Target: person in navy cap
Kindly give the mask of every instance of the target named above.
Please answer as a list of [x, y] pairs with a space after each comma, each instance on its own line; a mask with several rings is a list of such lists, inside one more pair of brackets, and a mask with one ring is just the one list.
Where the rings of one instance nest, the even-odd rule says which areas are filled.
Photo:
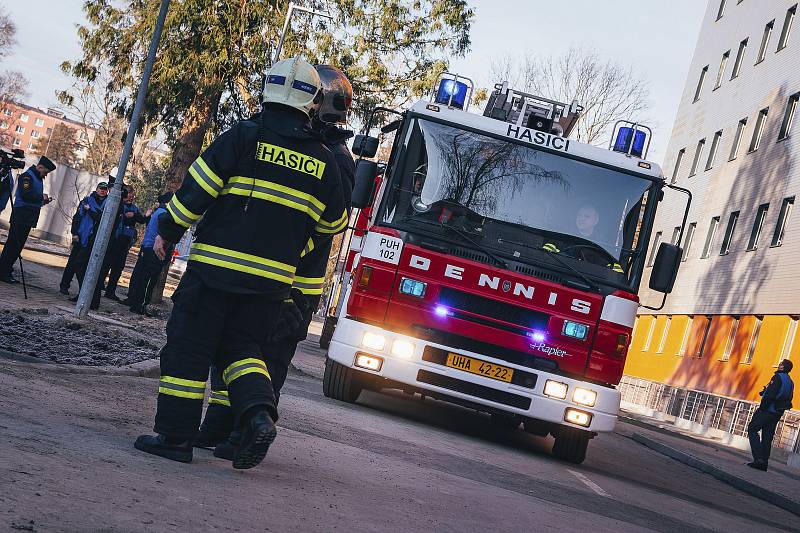
[[17, 279], [12, 276], [12, 267], [19, 257], [24, 247], [31, 229], [37, 225], [41, 208], [53, 200], [44, 191], [44, 180], [47, 174], [55, 170], [56, 166], [49, 158], [42, 156], [36, 165], [33, 165], [19, 177], [13, 204], [9, 233], [0, 258], [0, 281], [8, 283], [18, 283]]

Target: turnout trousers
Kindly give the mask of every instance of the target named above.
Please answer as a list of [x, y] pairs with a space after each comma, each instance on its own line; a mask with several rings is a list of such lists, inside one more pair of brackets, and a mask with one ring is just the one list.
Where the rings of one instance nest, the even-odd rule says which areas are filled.
[[[289, 368], [299, 343], [306, 338], [313, 312], [317, 309], [320, 299], [320, 295], [306, 297], [309, 303], [308, 310], [304, 314], [304, 321], [300, 328], [287, 338], [276, 341], [269, 342], [261, 340], [261, 352], [270, 373], [276, 404], [279, 400], [281, 390], [287, 377]], [[211, 369], [211, 392], [208, 405], [201, 429], [204, 436], [216, 440], [224, 440], [234, 428], [234, 413], [232, 413], [225, 382], [222, 378], [222, 369], [215, 365]], [[277, 420], [277, 414], [272, 420]]]
[[754, 413], [747, 429], [748, 437], [750, 442], [751, 450], [754, 460], [759, 461], [768, 462], [771, 450], [773, 440], [777, 425], [783, 413], [774, 413], [758, 408]]
[[276, 404], [269, 372], [260, 352], [259, 343], [265, 333], [271, 331], [277, 318], [281, 302], [267, 299], [263, 295], [231, 293], [208, 287], [193, 270], [187, 270], [173, 296], [174, 307], [166, 327], [167, 341], [160, 354], [161, 374], [154, 430], [158, 433], [181, 440], [192, 440], [196, 436], [201, 420], [206, 383], [212, 363], [222, 370], [222, 378], [227, 388], [234, 428], [238, 426], [244, 413], [254, 408], [266, 410], [273, 418], [277, 417]]

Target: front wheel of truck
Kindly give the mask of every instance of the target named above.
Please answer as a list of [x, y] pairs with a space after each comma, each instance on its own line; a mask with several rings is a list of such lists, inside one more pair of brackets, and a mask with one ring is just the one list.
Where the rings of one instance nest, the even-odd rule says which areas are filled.
[[358, 399], [363, 387], [359, 378], [359, 372], [327, 358], [326, 359], [325, 369], [323, 379], [323, 392], [326, 397], [350, 403], [354, 403]]
[[553, 455], [558, 458], [572, 463], [579, 464], [585, 460], [589, 441], [593, 435], [588, 432], [570, 428], [561, 428], [554, 434], [555, 440], [552, 450]]

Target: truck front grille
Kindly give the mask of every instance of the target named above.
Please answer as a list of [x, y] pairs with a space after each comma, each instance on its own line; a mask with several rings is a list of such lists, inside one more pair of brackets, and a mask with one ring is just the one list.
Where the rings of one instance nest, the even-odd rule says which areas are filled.
[[[454, 310], [464, 311], [481, 316], [472, 318], [481, 323], [492, 322], [495, 327], [501, 327], [498, 323], [493, 321], [491, 317], [496, 317], [504, 322], [514, 324], [529, 329], [546, 329], [549, 317], [546, 313], [536, 311], [497, 301], [481, 296], [452, 289], [448, 287], [442, 287], [438, 302]], [[467, 320], [471, 320], [468, 314], [458, 317]]]
[[526, 397], [495, 389], [481, 385], [463, 381], [425, 370], [418, 370], [417, 381], [438, 387], [458, 392], [489, 401], [521, 409], [528, 409], [531, 404], [531, 399]]

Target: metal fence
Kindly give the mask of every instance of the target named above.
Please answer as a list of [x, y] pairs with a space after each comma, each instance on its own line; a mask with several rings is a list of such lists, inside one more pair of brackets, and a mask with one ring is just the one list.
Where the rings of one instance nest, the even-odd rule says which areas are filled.
[[[619, 388], [623, 401], [637, 405], [738, 436], [747, 437], [747, 424], [758, 405], [754, 403], [693, 390], [675, 387], [665, 384], [623, 375]], [[779, 422], [773, 443], [773, 447], [789, 450], [796, 453], [800, 452], [800, 411], [787, 411]]]

